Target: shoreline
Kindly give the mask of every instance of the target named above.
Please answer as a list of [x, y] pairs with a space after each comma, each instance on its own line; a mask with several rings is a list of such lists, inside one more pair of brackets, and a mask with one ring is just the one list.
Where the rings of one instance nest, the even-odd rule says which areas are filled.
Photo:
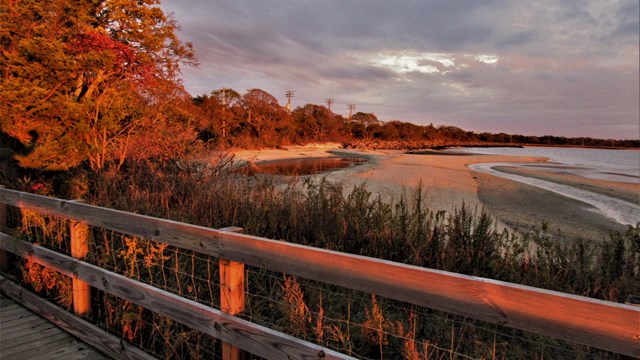
[[[626, 230], [625, 226], [596, 213], [586, 204], [543, 189], [490, 175], [476, 172], [467, 167], [471, 164], [505, 162], [520, 163], [524, 162], [541, 163], [548, 160], [542, 157], [522, 156], [465, 154], [465, 156], [437, 152], [432, 150], [424, 154], [407, 153], [401, 150], [371, 150], [345, 149], [336, 143], [263, 150], [244, 150], [233, 152], [235, 160], [257, 164], [276, 160], [333, 157], [365, 157], [368, 161], [355, 166], [314, 175], [323, 177], [332, 182], [342, 183], [347, 189], [364, 183], [369, 191], [387, 201], [396, 200], [400, 195], [410, 193], [422, 183], [428, 208], [432, 211], [445, 210], [451, 214], [464, 203], [472, 209], [489, 211], [496, 221], [498, 228], [525, 232], [540, 228], [546, 223], [550, 232], [574, 238], [578, 237], [596, 241], [606, 240], [610, 232], [622, 232]], [[626, 184], [609, 181], [586, 179], [580, 177], [506, 166], [507, 170], [531, 177], [537, 177], [571, 186], [581, 187], [587, 190], [629, 201], [640, 194], [640, 184]]]
[[548, 171], [527, 169], [518, 167], [502, 166], [498, 166], [493, 169], [507, 173], [535, 178], [574, 187], [607, 196], [633, 203], [640, 204], [640, 182], [636, 183], [627, 183], [581, 177], [574, 175], [562, 173], [556, 173]]

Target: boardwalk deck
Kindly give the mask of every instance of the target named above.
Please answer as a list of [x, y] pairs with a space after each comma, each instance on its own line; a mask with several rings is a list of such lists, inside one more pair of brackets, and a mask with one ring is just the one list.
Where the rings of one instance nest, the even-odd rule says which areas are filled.
[[10, 299], [0, 292], [0, 360], [21, 359], [110, 359], [101, 353], [75, 338], [52, 323]]

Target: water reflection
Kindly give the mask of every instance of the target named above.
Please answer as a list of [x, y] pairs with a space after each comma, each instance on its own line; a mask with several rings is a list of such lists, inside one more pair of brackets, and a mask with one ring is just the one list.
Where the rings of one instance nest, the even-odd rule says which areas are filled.
[[291, 159], [271, 161], [258, 164], [249, 164], [242, 168], [241, 172], [249, 175], [256, 174], [266, 174], [292, 176], [301, 175], [310, 175], [355, 166], [368, 160], [361, 158], [305, 158], [303, 159]]

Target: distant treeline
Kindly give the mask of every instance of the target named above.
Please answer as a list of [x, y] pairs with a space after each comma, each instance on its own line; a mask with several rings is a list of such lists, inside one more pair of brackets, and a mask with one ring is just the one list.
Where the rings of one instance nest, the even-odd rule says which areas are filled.
[[583, 138], [543, 137], [469, 132], [453, 126], [418, 125], [400, 121], [380, 122], [374, 113], [356, 112], [346, 117], [333, 113], [324, 105], [308, 104], [292, 109], [280, 105], [274, 96], [260, 89], [251, 89], [242, 94], [232, 89], [224, 88], [195, 98], [182, 87], [181, 67], [198, 64], [191, 44], [180, 41], [176, 33], [178, 24], [158, 7], [158, 1], [122, 1], [118, 2], [57, 0], [47, 7], [32, 1], [4, 2], [0, 17], [0, 65], [3, 76], [0, 86], [0, 179], [16, 167], [60, 172], [84, 167], [96, 172], [106, 169], [122, 170], [131, 162], [177, 159], [184, 155], [200, 156], [205, 145], [223, 149], [233, 147], [249, 148], [272, 147], [313, 142], [341, 142], [347, 147], [416, 149], [458, 145], [466, 146], [549, 145], [616, 147], [639, 147], [638, 134], [629, 134], [636, 139], [623, 141]]
[[289, 111], [286, 107], [280, 106], [275, 97], [261, 89], [252, 89], [243, 94], [227, 87], [194, 98], [196, 126], [200, 139], [224, 147], [268, 147], [315, 142], [338, 141], [354, 147], [417, 148], [440, 147], [450, 145], [536, 145], [602, 147], [640, 147], [640, 139], [626, 140], [594, 139], [589, 137], [571, 138], [547, 135], [543, 136], [530, 136], [501, 133], [495, 134], [487, 132], [478, 133], [451, 126], [418, 125], [397, 120], [381, 122], [374, 113], [356, 112], [348, 117], [333, 113], [326, 106], [309, 103]]

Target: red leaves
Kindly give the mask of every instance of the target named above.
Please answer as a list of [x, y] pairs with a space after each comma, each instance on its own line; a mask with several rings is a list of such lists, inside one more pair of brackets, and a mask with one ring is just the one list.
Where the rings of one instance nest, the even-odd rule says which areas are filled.
[[79, 34], [71, 41], [67, 43], [67, 46], [70, 51], [77, 54], [93, 51], [110, 51], [117, 54], [120, 57], [126, 60], [132, 60], [136, 56], [129, 47], [123, 43], [115, 40], [105, 34], [95, 31], [91, 31]]
[[112, 58], [116, 60], [116, 67], [123, 68], [135, 64], [138, 60], [134, 51], [127, 45], [119, 41], [113, 39], [108, 35], [95, 31], [88, 31], [90, 32], [80, 33], [73, 39], [66, 44], [67, 50], [75, 55], [88, 54], [92, 52], [99, 53], [108, 53]]
[[[85, 55], [91, 57], [94, 63], [91, 67], [95, 67], [96, 60], [101, 63], [100, 67], [108, 73], [125, 74], [138, 83], [142, 82], [146, 83], [153, 80], [156, 72], [156, 68], [149, 58], [137, 53], [135, 47], [131, 46], [112, 38], [108, 35], [98, 31], [88, 31], [76, 35], [74, 39], [66, 43], [67, 50], [73, 55], [81, 56]], [[104, 64], [112, 68], [108, 69], [104, 69]]]

